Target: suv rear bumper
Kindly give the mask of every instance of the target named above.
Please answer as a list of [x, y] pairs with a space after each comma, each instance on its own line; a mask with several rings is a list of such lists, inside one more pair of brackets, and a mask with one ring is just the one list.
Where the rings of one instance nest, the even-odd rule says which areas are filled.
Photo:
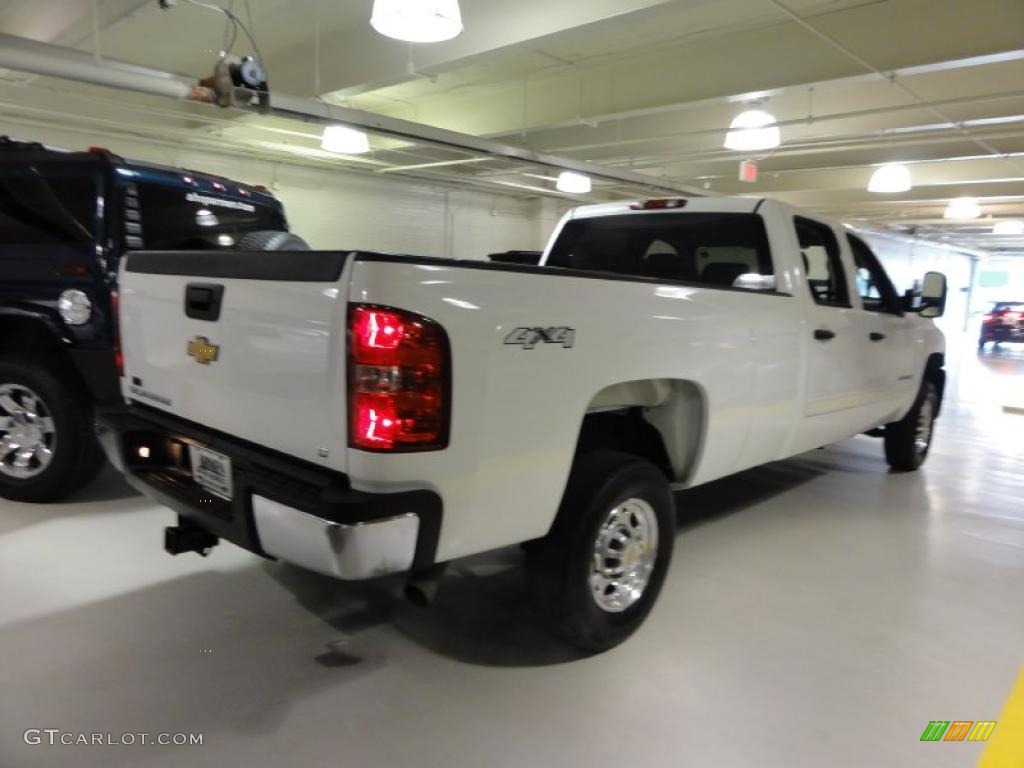
[[[431, 490], [420, 490], [389, 494], [366, 493], [352, 489], [347, 476], [142, 407], [112, 409], [100, 409], [97, 415], [98, 437], [108, 457], [133, 487], [213, 534], [257, 554], [290, 562], [340, 579], [355, 580], [429, 567], [434, 561], [442, 513], [441, 498]], [[186, 451], [188, 444], [198, 444], [231, 458], [234, 496], [230, 501], [213, 495], [192, 480]], [[144, 446], [149, 457], [139, 456]]]

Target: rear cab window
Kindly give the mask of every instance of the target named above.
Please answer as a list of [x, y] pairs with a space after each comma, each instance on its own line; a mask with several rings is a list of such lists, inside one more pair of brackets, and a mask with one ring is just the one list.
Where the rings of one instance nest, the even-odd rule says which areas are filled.
[[759, 215], [743, 213], [657, 213], [653, 212], [573, 219], [565, 223], [545, 264], [551, 267], [654, 279], [664, 282], [694, 283], [720, 287], [732, 287], [739, 276], [752, 274], [767, 277], [774, 275], [774, 268], [763, 220]]

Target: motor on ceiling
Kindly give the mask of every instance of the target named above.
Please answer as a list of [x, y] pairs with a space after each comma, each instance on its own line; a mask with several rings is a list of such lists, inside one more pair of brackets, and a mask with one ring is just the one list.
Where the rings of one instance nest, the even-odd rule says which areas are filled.
[[[224, 15], [227, 20], [229, 37], [225, 47], [214, 64], [213, 74], [199, 80], [199, 85], [212, 91], [213, 96], [210, 100], [223, 107], [238, 106], [255, 106], [263, 110], [269, 109], [269, 90], [266, 71], [262, 64], [257, 43], [249, 28], [229, 9], [219, 5], [191, 0], [185, 0], [188, 4]], [[231, 51], [241, 29], [252, 45], [256, 55], [237, 55]], [[163, 10], [168, 10], [178, 5], [178, 0], [157, 0]]]

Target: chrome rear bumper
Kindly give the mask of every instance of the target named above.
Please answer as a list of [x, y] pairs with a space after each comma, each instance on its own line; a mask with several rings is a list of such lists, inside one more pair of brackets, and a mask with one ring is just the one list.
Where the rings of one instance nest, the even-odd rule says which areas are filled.
[[350, 580], [365, 579], [409, 570], [413, 563], [419, 531], [419, 519], [416, 514], [408, 513], [366, 523], [345, 524], [329, 521], [258, 495], [252, 495], [252, 508], [258, 537], [264, 552], [274, 557], [339, 579]]

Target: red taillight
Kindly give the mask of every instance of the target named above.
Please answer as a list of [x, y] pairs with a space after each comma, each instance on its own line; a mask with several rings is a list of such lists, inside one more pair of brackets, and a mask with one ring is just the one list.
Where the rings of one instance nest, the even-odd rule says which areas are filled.
[[986, 313], [983, 318], [983, 323], [988, 323], [992, 322], [995, 318], [993, 314], [991, 313]]
[[115, 365], [118, 376], [124, 376], [124, 361], [119, 328], [120, 322], [120, 317], [119, 294], [116, 290], [111, 293], [111, 331], [114, 351]]
[[350, 305], [348, 318], [349, 442], [351, 447], [373, 451], [437, 450], [447, 446], [450, 406], [450, 390], [449, 351], [447, 337], [440, 325], [431, 320], [405, 311], [367, 305]]

